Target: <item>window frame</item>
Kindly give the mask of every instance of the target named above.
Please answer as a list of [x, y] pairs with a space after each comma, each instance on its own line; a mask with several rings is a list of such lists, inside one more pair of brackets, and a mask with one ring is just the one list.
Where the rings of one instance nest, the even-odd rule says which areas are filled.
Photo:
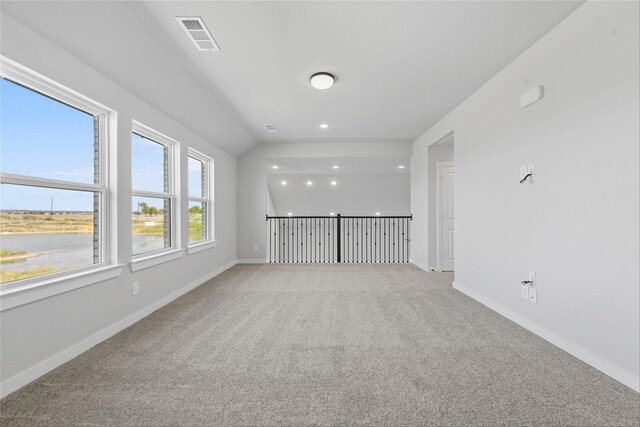
[[[154, 129], [135, 120], [132, 120], [132, 127], [131, 134], [135, 133], [151, 141], [167, 147], [167, 186], [168, 192], [158, 192], [143, 190], [137, 190], [133, 188], [133, 179], [131, 183], [131, 201], [135, 197], [144, 197], [170, 200], [170, 219], [169, 224], [170, 242], [170, 246], [155, 250], [134, 254], [133, 251], [133, 243], [131, 246], [131, 258], [132, 268], [134, 271], [158, 264], [154, 261], [148, 262], [157, 257], [161, 263], [181, 256], [180, 239], [178, 231], [179, 227], [178, 212], [177, 206], [179, 202], [179, 172], [176, 161], [179, 142], [159, 132]], [[133, 238], [133, 226], [130, 234]], [[131, 163], [133, 169], [133, 157]]]
[[[41, 95], [96, 117], [98, 122], [97, 130], [98, 156], [98, 182], [92, 184], [0, 172], [0, 183], [5, 184], [57, 189], [98, 193], [98, 240], [99, 262], [89, 265], [57, 272], [14, 281], [0, 285], [0, 295], [11, 294], [24, 289], [32, 289], [46, 285], [55, 284], [62, 280], [81, 277], [87, 275], [86, 280], [74, 280], [78, 287], [96, 282], [89, 276], [94, 273], [101, 278], [105, 277], [104, 270], [112, 271], [114, 277], [120, 274], [120, 268], [113, 269], [109, 267], [120, 267], [114, 264], [115, 260], [110, 250], [113, 245], [110, 224], [113, 220], [110, 210], [110, 202], [111, 194], [109, 186], [109, 169], [110, 135], [109, 131], [115, 118], [112, 110], [75, 91], [9, 59], [0, 55], [0, 76], [13, 83], [24, 87]], [[8, 309], [4, 300], [2, 310]]]
[[[191, 243], [189, 242], [188, 233], [188, 211], [186, 224], [187, 230], [187, 245], [189, 253], [193, 253], [213, 247], [216, 243], [215, 236], [215, 214], [214, 187], [215, 183], [214, 176], [214, 159], [190, 147], [189, 146], [187, 158], [187, 211], [190, 202], [207, 203], [206, 216], [202, 218], [206, 221], [206, 228], [207, 234], [205, 239]], [[191, 196], [188, 186], [189, 181], [188, 176], [189, 172], [188, 167], [188, 161], [189, 157], [193, 158], [203, 163], [205, 168], [204, 178], [205, 177], [204, 189], [205, 197]]]

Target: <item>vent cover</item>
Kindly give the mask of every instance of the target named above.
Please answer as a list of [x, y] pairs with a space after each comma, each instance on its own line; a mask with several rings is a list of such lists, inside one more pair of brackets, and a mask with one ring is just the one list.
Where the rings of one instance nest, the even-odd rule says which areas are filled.
[[268, 132], [278, 132], [278, 129], [275, 124], [266, 124], [265, 127]]
[[176, 17], [177, 21], [180, 22], [182, 27], [199, 50], [204, 51], [220, 51], [219, 47], [211, 35], [203, 21], [200, 17]]

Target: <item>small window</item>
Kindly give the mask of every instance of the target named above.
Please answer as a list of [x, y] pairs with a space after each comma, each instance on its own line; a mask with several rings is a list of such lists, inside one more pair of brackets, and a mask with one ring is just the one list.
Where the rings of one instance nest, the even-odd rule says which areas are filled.
[[173, 224], [175, 199], [173, 181], [174, 177], [173, 168], [173, 157], [174, 141], [134, 121], [132, 137], [132, 204], [133, 208], [132, 221], [132, 252], [134, 256], [160, 251], [170, 248], [175, 247], [174, 228]]
[[188, 240], [189, 246], [207, 241], [213, 240], [213, 222], [212, 185], [210, 178], [213, 160], [210, 158], [190, 148], [188, 160], [188, 190], [189, 194], [188, 213]]
[[61, 275], [65, 272], [107, 263], [107, 244], [104, 229], [107, 198], [105, 171], [107, 110], [88, 100], [21, 67], [3, 61], [0, 89], [2, 144], [0, 150], [0, 285], [31, 282], [45, 275]]

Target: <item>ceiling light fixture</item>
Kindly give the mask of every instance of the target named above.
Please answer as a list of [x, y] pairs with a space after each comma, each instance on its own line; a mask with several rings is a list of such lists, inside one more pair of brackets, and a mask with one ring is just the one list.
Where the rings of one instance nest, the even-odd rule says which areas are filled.
[[310, 186], [314, 183], [312, 181], [308, 181], [305, 183], [309, 186]]
[[399, 165], [398, 167], [399, 169], [403, 169], [406, 167], [403, 165]]
[[272, 168], [273, 169], [275, 170], [279, 168], [279, 166], [275, 165], [273, 165]]
[[321, 127], [319, 128], [326, 129], [330, 126], [328, 124], [324, 123], [323, 123], [319, 125]]
[[333, 86], [335, 81], [335, 76], [327, 72], [319, 72], [314, 74], [310, 78], [310, 84], [315, 88], [320, 90], [324, 90], [329, 88]]
[[339, 166], [338, 165], [334, 165], [333, 168], [334, 169], [339, 169]]
[[287, 183], [286, 181], [282, 181], [281, 183], [284, 187], [285, 185], [286, 187]]
[[292, 216], [292, 213], [290, 212], [286, 215], [291, 216]]
[[331, 185], [334, 186], [338, 185], [337, 184], [337, 182], [335, 181], [331, 181]]
[[334, 212], [330, 212], [330, 216], [335, 216], [335, 213]]
[[375, 214], [376, 216], [380, 216], [380, 212], [376, 212]]

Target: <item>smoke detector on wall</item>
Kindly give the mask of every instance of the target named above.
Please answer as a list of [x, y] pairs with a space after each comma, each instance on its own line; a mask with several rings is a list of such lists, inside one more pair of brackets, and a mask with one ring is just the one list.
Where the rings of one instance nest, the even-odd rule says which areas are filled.
[[203, 21], [200, 17], [175, 17], [189, 37], [199, 50], [204, 51], [219, 51], [220, 49], [207, 28]]

